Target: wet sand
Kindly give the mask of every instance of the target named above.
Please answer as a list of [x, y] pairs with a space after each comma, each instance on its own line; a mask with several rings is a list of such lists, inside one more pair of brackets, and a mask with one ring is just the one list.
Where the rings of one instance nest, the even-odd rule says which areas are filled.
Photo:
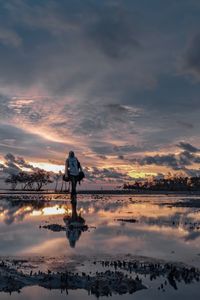
[[40, 286], [49, 289], [71, 290], [78, 289], [84, 289], [97, 296], [106, 296], [114, 294], [118, 294], [122, 295], [127, 293], [131, 294], [137, 291], [148, 288], [141, 276], [148, 277], [150, 281], [155, 281], [159, 279], [158, 290], [167, 290], [170, 286], [177, 291], [178, 285], [182, 282], [187, 285], [195, 282], [199, 282], [200, 278], [200, 269], [186, 265], [182, 263], [167, 262], [162, 260], [154, 259], [146, 257], [131, 257], [131, 255], [125, 256], [111, 257], [97, 257], [92, 260], [85, 257], [81, 265], [83, 269], [85, 265], [89, 272], [81, 272], [78, 264], [71, 265], [63, 262], [61, 271], [54, 260], [54, 268], [56, 271], [48, 269], [46, 272], [39, 270], [39, 263], [44, 262], [44, 258], [38, 258], [35, 262], [30, 259], [18, 258], [1, 258], [0, 267], [0, 291], [11, 293], [16, 291], [18, 292], [23, 288], [29, 286]]

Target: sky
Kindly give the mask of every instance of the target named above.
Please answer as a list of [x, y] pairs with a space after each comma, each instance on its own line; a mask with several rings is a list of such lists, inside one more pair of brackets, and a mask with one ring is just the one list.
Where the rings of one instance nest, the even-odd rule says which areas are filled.
[[161, 176], [170, 172], [182, 172], [188, 175], [199, 175], [200, 150], [199, 123], [200, 103], [200, 2], [196, 0], [100, 0], [47, 0], [14, 0], [0, 1], [0, 157], [0, 177], [25, 164], [54, 171], [62, 170], [68, 151], [73, 149], [86, 171], [90, 180], [94, 182], [98, 179], [104, 181], [125, 181], [140, 177]]

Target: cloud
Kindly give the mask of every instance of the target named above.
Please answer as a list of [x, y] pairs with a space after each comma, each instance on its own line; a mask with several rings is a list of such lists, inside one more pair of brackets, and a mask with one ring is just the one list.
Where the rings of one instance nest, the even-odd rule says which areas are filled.
[[[31, 1], [11, 1], [3, 5], [4, 13], [7, 18], [5, 24], [10, 26], [22, 40], [22, 45], [20, 49], [15, 51], [6, 46], [1, 49], [0, 53], [2, 57], [1, 64], [1, 73], [5, 84], [10, 84], [26, 88], [35, 85], [44, 87], [51, 95], [62, 95], [68, 93], [82, 92], [86, 97], [101, 94], [101, 98], [111, 96], [121, 97], [120, 93], [126, 88], [132, 91], [137, 86], [149, 85], [156, 80], [155, 76], [160, 71], [159, 64], [155, 64], [156, 60], [162, 62], [160, 50], [156, 44], [155, 35], [149, 26], [150, 20], [142, 15], [142, 23], [146, 19], [147, 24], [141, 26], [133, 5], [127, 6], [117, 0], [115, 5], [107, 1], [101, 1], [101, 5], [96, 1], [84, 1], [84, 4], [79, 1], [59, 3], [55, 1], [35, 4]], [[157, 54], [153, 51], [152, 46], [156, 46]], [[140, 43], [144, 44], [141, 52]], [[142, 27], [148, 28], [148, 33]], [[161, 34], [159, 38], [165, 39]]]
[[[96, 182], [117, 183], [122, 183], [129, 180], [133, 179], [125, 173], [122, 172], [118, 169], [110, 167], [111, 168], [103, 168], [93, 167], [91, 168], [85, 167], [84, 170], [86, 177], [86, 181], [89, 182]], [[26, 161], [23, 157], [18, 157], [20, 156], [15, 157], [12, 153], [7, 153], [4, 158], [4, 162], [0, 165], [0, 171], [4, 174], [17, 174], [25, 168], [30, 170], [29, 171], [39, 170], [38, 169]]]
[[32, 165], [25, 161], [23, 157], [16, 157], [11, 153], [7, 153], [4, 158], [4, 162], [5, 163], [1, 164], [1, 171], [4, 173], [11, 174], [17, 174], [25, 168], [31, 170], [35, 170], [35, 169]]
[[0, 31], [0, 43], [1, 43], [5, 45], [10, 45], [14, 47], [17, 47], [21, 45], [21, 39], [14, 31], [7, 29], [1, 28]]
[[6, 162], [5, 164], [7, 165], [11, 163], [12, 164], [16, 166], [18, 166], [18, 168], [27, 168], [32, 170], [35, 168], [32, 165], [25, 161], [23, 157], [17, 157], [17, 158], [11, 153], [9, 153], [4, 157]]
[[139, 147], [134, 145], [130, 145], [126, 144], [126, 145], [119, 146], [111, 142], [95, 141], [90, 143], [89, 144], [89, 145], [92, 151], [97, 154], [102, 155], [113, 155], [122, 157], [120, 159], [125, 155], [127, 154], [127, 155], [131, 154], [132, 155], [135, 153], [139, 153], [144, 151], [144, 148]]
[[177, 170], [179, 166], [178, 161], [175, 155], [173, 154], [162, 155], [156, 154], [158, 155], [150, 156], [146, 156], [138, 161], [140, 165], [153, 165], [164, 166], [171, 167], [176, 170]]
[[199, 238], [200, 234], [200, 232], [197, 231], [191, 232], [186, 235], [185, 234], [184, 241], [189, 242], [193, 241]]
[[52, 141], [35, 133], [31, 133], [25, 130], [11, 125], [5, 124], [1, 124], [0, 139], [1, 140], [0, 145], [2, 153], [14, 152], [20, 156], [25, 156], [29, 158], [35, 157], [39, 157], [47, 160], [53, 157], [54, 158], [62, 157], [65, 153], [67, 147], [70, 147], [70, 144], [65, 143], [57, 142]]
[[194, 153], [199, 152], [200, 150], [199, 148], [195, 147], [189, 143], [181, 142], [177, 145], [177, 146], [186, 151]]
[[26, 206], [21, 203], [16, 203], [14, 204], [10, 201], [1, 201], [0, 208], [0, 213], [4, 214], [3, 215], [3, 218], [6, 225], [9, 225], [15, 222], [23, 221], [26, 216], [30, 214], [31, 214], [34, 209], [34, 205], [29, 206], [29, 208], [27, 211]]
[[143, 149], [140, 147], [134, 145], [130, 145], [126, 144], [127, 145], [119, 146], [114, 146], [113, 149], [115, 152], [116, 153], [120, 152], [121, 153], [129, 153], [140, 152], [144, 150], [145, 149]]
[[192, 130], [194, 127], [195, 126], [191, 123], [179, 120], [177, 120], [177, 124], [180, 124], [181, 127], [186, 127], [184, 128]]
[[119, 170], [118, 170], [115, 168], [96, 168], [98, 167], [88, 168], [86, 167], [84, 170], [86, 174], [86, 178], [87, 180], [92, 182], [96, 182], [101, 181], [99, 182], [116, 183], [123, 183], [124, 181], [128, 181], [133, 180], [133, 178], [124, 173]]
[[[198, 169], [191, 168], [191, 166], [194, 164], [199, 164], [200, 162], [200, 154], [199, 156], [197, 152], [199, 152], [200, 150], [194, 146], [188, 143], [182, 142], [180, 142], [177, 146], [183, 150], [177, 154], [169, 153], [170, 154], [165, 154], [147, 155], [141, 158], [137, 158], [129, 160], [131, 161], [138, 164], [142, 166], [148, 165], [163, 166], [170, 168], [175, 171], [182, 171], [186, 173], [186, 174], [190, 176], [194, 176], [200, 174], [200, 170]], [[187, 168], [190, 167], [190, 168], [190, 169]]]
[[98, 48], [106, 55], [110, 58], [118, 60], [120, 59], [124, 59], [131, 54], [132, 51], [138, 51], [140, 47], [140, 43], [138, 33], [134, 25], [134, 19], [132, 14], [125, 6], [119, 5], [108, 5], [106, 10], [100, 10], [100, 13], [96, 14], [93, 19], [93, 23], [89, 26], [88, 30], [88, 34], [91, 39], [96, 47]]
[[188, 47], [185, 59], [185, 69], [189, 71], [188, 72], [192, 73], [195, 77], [199, 79], [200, 73], [200, 34], [196, 34], [190, 43], [189, 47]]
[[[161, 4], [156, 1], [146, 5], [142, 2], [106, 1], [53, 1], [36, 2], [29, 0], [13, 0], [0, 3], [2, 14], [0, 36], [0, 107], [1, 129], [0, 155], [4, 156], [7, 152], [15, 151], [16, 155], [30, 159], [47, 161], [52, 160], [61, 163], [68, 149], [74, 149], [88, 167], [98, 166], [105, 167], [104, 157], [110, 165], [121, 164], [125, 168], [131, 168], [128, 160], [137, 154], [144, 158], [140, 165], [146, 166], [159, 165], [175, 168], [192, 163], [198, 163], [198, 157], [190, 158], [188, 152], [195, 154], [187, 145], [180, 145], [186, 152], [177, 158], [172, 152], [164, 156], [160, 154], [180, 140], [195, 141], [199, 145], [199, 99], [200, 87], [179, 71], [179, 58], [184, 56], [189, 37], [193, 35], [199, 25], [199, 7], [193, 3], [183, 0], [181, 7], [177, 4]], [[187, 67], [198, 70], [198, 51], [199, 37], [197, 36], [191, 43], [186, 55]], [[158, 153], [157, 157], [144, 155], [146, 151]], [[155, 12], [162, 8], [162, 18]], [[179, 19], [180, 11], [185, 17]]]

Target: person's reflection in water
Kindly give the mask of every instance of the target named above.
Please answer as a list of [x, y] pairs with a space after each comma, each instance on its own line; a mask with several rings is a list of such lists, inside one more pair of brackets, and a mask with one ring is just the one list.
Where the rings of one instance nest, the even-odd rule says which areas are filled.
[[81, 215], [77, 213], [77, 205], [75, 201], [72, 201], [71, 204], [72, 210], [71, 215], [65, 216], [64, 218], [64, 222], [65, 222], [67, 227], [66, 232], [66, 236], [69, 241], [70, 246], [73, 248], [75, 248], [76, 243], [79, 239], [82, 233], [83, 232], [88, 230], [88, 226], [85, 224], [85, 220]]

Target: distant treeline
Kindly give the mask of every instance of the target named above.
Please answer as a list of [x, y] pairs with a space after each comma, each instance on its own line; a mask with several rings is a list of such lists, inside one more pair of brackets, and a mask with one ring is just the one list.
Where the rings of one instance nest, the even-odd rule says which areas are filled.
[[53, 181], [50, 175], [52, 175], [50, 173], [40, 169], [39, 169], [32, 172], [20, 172], [17, 174], [12, 174], [8, 176], [9, 177], [5, 179], [5, 183], [9, 184], [11, 185], [11, 189], [14, 190], [18, 187], [19, 187], [23, 190], [35, 190], [39, 191], [41, 190], [43, 186], [47, 185], [48, 183], [52, 183]]
[[200, 191], [200, 177], [172, 177], [170, 178], [154, 179], [150, 181], [136, 181], [133, 183], [124, 183], [123, 188], [125, 190], [134, 190], [165, 191]]

